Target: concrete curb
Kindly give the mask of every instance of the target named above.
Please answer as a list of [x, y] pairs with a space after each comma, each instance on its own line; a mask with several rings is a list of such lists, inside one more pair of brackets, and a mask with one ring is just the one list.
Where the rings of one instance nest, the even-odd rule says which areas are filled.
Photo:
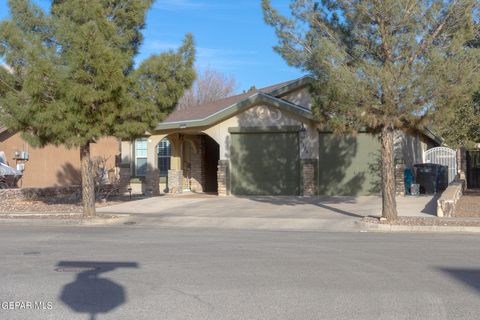
[[0, 225], [5, 224], [39, 225], [44, 226], [95, 226], [120, 224], [129, 220], [131, 214], [108, 214], [108, 218], [101, 215], [94, 218], [86, 219], [80, 217], [62, 218], [66, 216], [75, 216], [80, 214], [64, 213], [34, 214], [27, 213], [16, 213], [12, 214], [3, 214], [0, 218]]
[[[185, 216], [167, 216], [162, 218], [160, 223], [157, 224], [161, 227], [200, 228], [240, 229], [255, 230], [274, 230], [307, 231], [344, 231], [348, 232], [353, 231], [359, 231], [358, 227], [352, 220], [322, 219], [315, 219], [305, 218], [301, 219], [289, 218], [265, 218], [243, 217], [207, 217]], [[134, 221], [134, 216], [129, 220]]]
[[408, 225], [396, 225], [384, 224], [370, 223], [361, 221], [357, 221], [358, 226], [360, 227], [362, 231], [375, 232], [394, 232], [417, 233], [480, 233], [480, 227], [476, 226], [430, 226]]

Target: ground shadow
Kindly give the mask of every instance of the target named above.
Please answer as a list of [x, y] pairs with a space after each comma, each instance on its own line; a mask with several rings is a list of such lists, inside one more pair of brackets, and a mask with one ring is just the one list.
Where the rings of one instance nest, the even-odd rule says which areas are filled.
[[348, 216], [353, 217], [363, 218], [365, 216], [357, 214], [353, 212], [346, 211], [329, 205], [330, 204], [353, 204], [357, 202], [355, 197], [347, 196], [339, 196], [335, 197], [331, 196], [300, 197], [296, 197], [290, 196], [286, 197], [270, 196], [246, 196], [244, 197], [239, 197], [259, 202], [273, 204], [271, 205], [290, 206], [305, 205], [305, 204], [317, 206], [321, 208], [329, 210], [333, 212]]
[[437, 202], [440, 197], [440, 194], [437, 194], [433, 195], [431, 199], [430, 199], [422, 210], [421, 212], [424, 213], [436, 216], [437, 214]]
[[100, 274], [112, 271], [119, 268], [138, 268], [138, 264], [134, 262], [106, 262], [84, 261], [62, 261], [57, 264], [56, 272], [78, 272], [75, 281], [64, 286], [60, 294], [60, 300], [75, 312], [88, 314], [90, 320], [94, 320], [98, 314], [104, 314], [113, 310], [127, 301], [125, 289], [120, 285], [107, 278], [98, 277]]
[[456, 280], [469, 287], [474, 289], [480, 293], [480, 269], [455, 268], [436, 268], [439, 270], [447, 274]]

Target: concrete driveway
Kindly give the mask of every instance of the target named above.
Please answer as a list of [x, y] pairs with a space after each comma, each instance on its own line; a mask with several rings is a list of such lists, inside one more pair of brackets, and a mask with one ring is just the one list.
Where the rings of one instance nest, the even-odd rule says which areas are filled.
[[[125, 213], [132, 214], [131, 221], [140, 224], [155, 224], [169, 227], [174, 226], [243, 228], [252, 229], [325, 229], [339, 231], [357, 229], [355, 222], [368, 215], [379, 216], [381, 213], [381, 198], [376, 196], [349, 197], [222, 197], [200, 194], [185, 194], [183, 195], [171, 195], [144, 199], [98, 209], [102, 213]], [[435, 214], [436, 206], [436, 198], [429, 196], [422, 197], [397, 197], [399, 216], [423, 216], [427, 217]]]

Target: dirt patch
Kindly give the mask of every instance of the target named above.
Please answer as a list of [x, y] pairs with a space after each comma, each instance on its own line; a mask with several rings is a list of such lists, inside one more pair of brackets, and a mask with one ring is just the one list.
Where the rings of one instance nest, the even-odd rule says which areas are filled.
[[[70, 196], [66, 196], [64, 197], [57, 197], [39, 200], [35, 199], [30, 200], [20, 199], [8, 199], [0, 202], [0, 215], [11, 213], [36, 213], [40, 214], [55, 213], [76, 213], [80, 214], [82, 211], [82, 205], [80, 200]], [[99, 208], [141, 199], [140, 197], [115, 197], [107, 201], [96, 201], [96, 207]], [[70, 218], [71, 214], [66, 216]]]
[[398, 217], [394, 222], [390, 223], [386, 221], [383, 221], [376, 217], [366, 217], [362, 219], [363, 222], [375, 224], [385, 224], [413, 226], [480, 226], [480, 219], [450, 218], [440, 218], [434, 217], [430, 218], [416, 217]]
[[454, 214], [455, 217], [480, 217], [480, 190], [466, 190], [462, 196], [457, 203]]

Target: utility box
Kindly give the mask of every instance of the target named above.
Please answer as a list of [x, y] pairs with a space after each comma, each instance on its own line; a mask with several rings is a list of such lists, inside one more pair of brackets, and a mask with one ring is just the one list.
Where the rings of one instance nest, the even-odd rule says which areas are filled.
[[448, 184], [448, 168], [449, 167], [437, 164], [426, 163], [422, 164], [418, 164], [414, 165], [414, 179], [415, 183], [419, 185], [421, 194], [433, 194], [441, 192], [447, 188]]

